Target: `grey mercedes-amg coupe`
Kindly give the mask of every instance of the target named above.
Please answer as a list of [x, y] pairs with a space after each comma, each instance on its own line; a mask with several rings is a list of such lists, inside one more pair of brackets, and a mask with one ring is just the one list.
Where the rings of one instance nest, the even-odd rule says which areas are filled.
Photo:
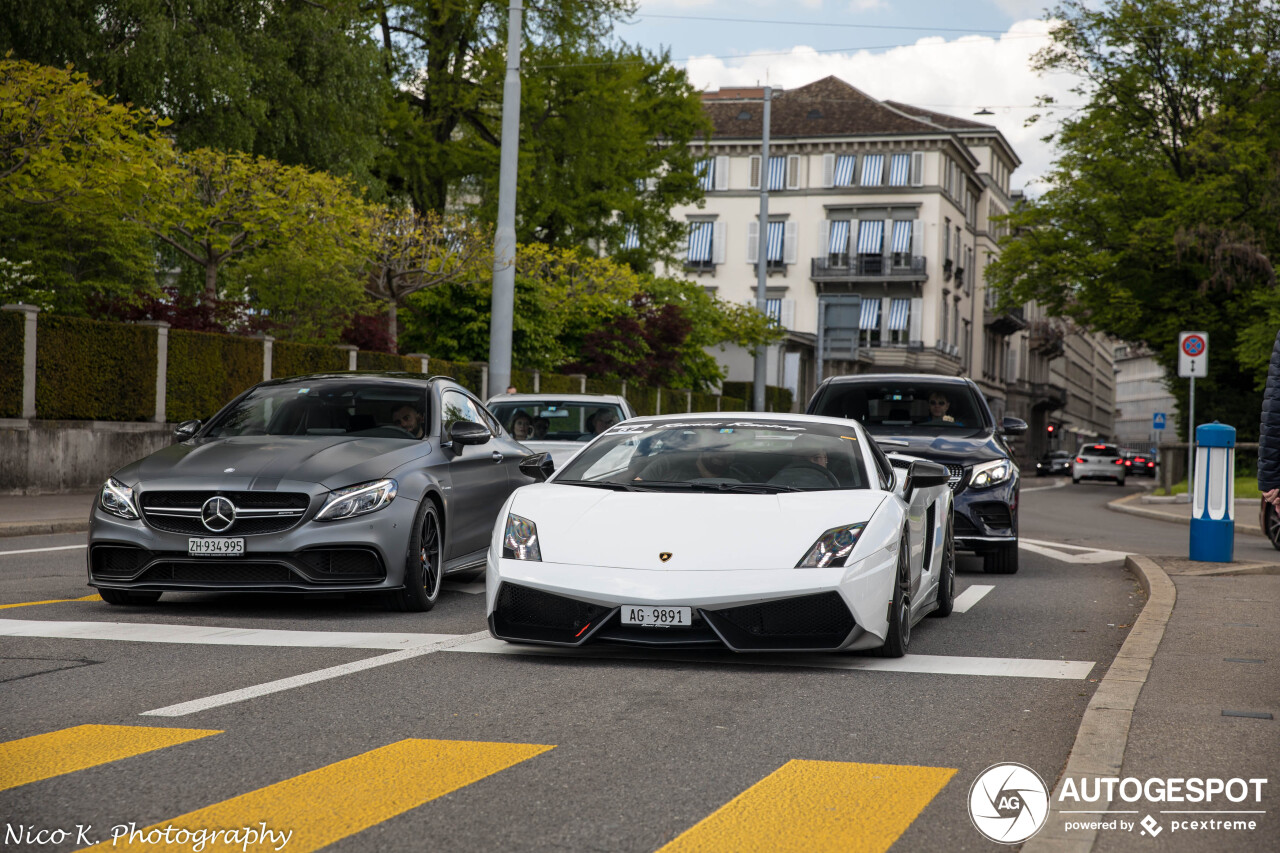
[[189, 420], [174, 431], [179, 442], [116, 471], [105, 483], [92, 514], [87, 554], [89, 582], [112, 605], [155, 603], [163, 591], [382, 591], [389, 606], [410, 611], [429, 611], [439, 597], [443, 575], [482, 565], [498, 512], [513, 489], [550, 474], [549, 457], [532, 454], [509, 435], [474, 395], [449, 378], [402, 374], [335, 373], [266, 381], [243, 393], [205, 423]]

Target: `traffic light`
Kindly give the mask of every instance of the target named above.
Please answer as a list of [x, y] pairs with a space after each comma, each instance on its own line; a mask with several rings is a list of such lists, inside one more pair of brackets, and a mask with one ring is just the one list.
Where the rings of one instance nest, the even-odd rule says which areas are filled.
[[1055, 433], [1055, 425], [1049, 423], [1046, 428], [1047, 429], [1047, 433], [1051, 436]]

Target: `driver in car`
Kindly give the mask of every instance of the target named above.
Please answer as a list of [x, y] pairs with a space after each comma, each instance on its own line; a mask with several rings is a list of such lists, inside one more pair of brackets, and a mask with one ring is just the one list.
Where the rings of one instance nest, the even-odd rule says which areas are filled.
[[415, 438], [422, 438], [424, 434], [424, 417], [420, 409], [414, 403], [405, 403], [396, 408], [392, 414], [392, 424], [408, 432]]
[[945, 394], [935, 391], [930, 394], [928, 399], [930, 418], [926, 423], [931, 424], [953, 424], [957, 426], [963, 426], [962, 422], [957, 421], [955, 417], [949, 414], [950, 404], [949, 400]]

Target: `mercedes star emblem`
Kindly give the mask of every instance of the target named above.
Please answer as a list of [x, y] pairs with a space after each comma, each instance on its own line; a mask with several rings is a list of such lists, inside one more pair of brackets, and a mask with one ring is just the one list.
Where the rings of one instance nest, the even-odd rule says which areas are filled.
[[203, 505], [201, 511], [201, 519], [205, 527], [212, 532], [223, 532], [230, 528], [235, 519], [235, 507], [229, 499], [221, 496], [215, 496], [208, 499]]

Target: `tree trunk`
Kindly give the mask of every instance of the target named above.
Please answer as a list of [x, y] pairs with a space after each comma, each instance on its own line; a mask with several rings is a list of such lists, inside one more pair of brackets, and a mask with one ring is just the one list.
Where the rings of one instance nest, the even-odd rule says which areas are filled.
[[218, 266], [211, 263], [205, 266], [205, 292], [206, 298], [212, 301], [216, 301], [218, 297], [217, 284]]
[[392, 352], [398, 353], [398, 327], [397, 306], [396, 297], [392, 296], [388, 298], [388, 333]]

